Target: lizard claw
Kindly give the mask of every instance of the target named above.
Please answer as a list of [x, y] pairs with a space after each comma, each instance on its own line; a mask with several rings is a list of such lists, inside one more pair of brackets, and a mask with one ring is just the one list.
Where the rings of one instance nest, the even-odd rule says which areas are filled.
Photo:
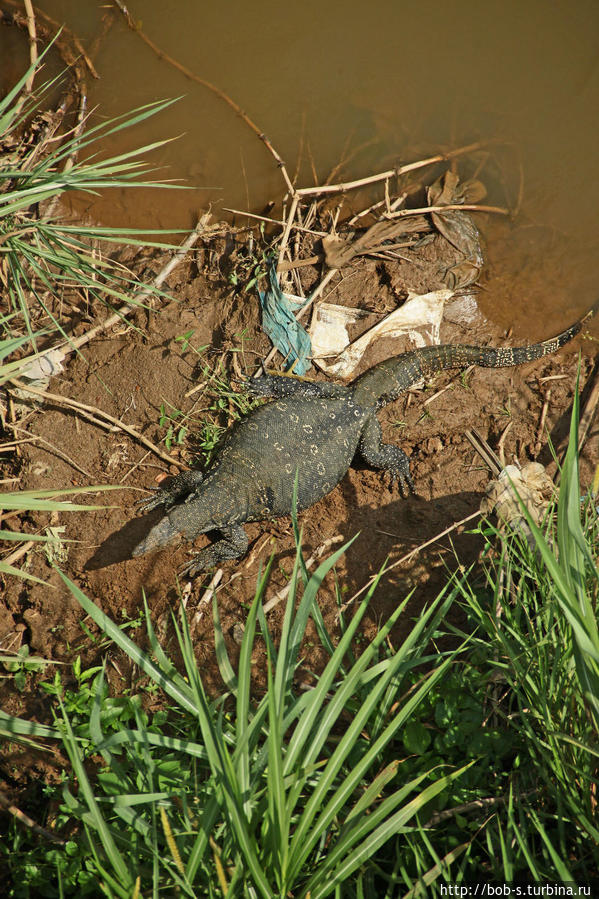
[[139, 509], [139, 511], [146, 513], [166, 503], [167, 496], [162, 494], [166, 493], [158, 487], [154, 487], [149, 489], [153, 490], [153, 495], [138, 500], [135, 504]]
[[[215, 560], [207, 559], [205, 551], [200, 551], [193, 556], [191, 560], [180, 569], [180, 576], [192, 579], [207, 569], [213, 567], [217, 564]], [[206, 547], [206, 550], [210, 550], [212, 547]]]
[[396, 468], [390, 472], [390, 485], [392, 489], [395, 484], [399, 484], [402, 496], [406, 498], [412, 495], [416, 495], [415, 486], [408, 467]]
[[416, 491], [414, 483], [410, 473], [408, 472], [407, 474], [400, 478], [400, 485], [403, 497], [406, 498], [412, 495], [416, 495]]

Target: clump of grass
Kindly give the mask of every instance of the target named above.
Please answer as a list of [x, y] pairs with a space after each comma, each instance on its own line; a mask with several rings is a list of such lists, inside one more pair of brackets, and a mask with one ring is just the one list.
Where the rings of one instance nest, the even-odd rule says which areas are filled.
[[[298, 546], [284, 623], [277, 648], [262, 612], [270, 565], [261, 577], [247, 620], [236, 672], [228, 655], [215, 603], [214, 618], [217, 659], [227, 692], [215, 701], [208, 698], [183, 609], [175, 625], [184, 669], [181, 673], [158, 644], [146, 606], [146, 622], [150, 652], [144, 652], [63, 574], [64, 581], [93, 621], [167, 697], [171, 710], [169, 724], [148, 718], [137, 701], [129, 705], [129, 720], [116, 723], [103, 672], [94, 673], [87, 713], [73, 706], [54, 683], [59, 702], [56, 721], [78, 788], [75, 794], [70, 780], [62, 792], [66, 812], [85, 827], [88, 866], [94, 867], [108, 896], [127, 897], [135, 890], [179, 889], [184, 896], [214, 895], [218, 889], [228, 896], [326, 897], [362, 875], [362, 869], [386, 842], [415, 827], [416, 817], [471, 766], [440, 766], [408, 777], [397, 736], [431, 691], [439, 688], [455, 654], [427, 656], [425, 649], [458, 589], [444, 591], [419, 618], [407, 640], [392, 654], [385, 650], [387, 638], [406, 607], [407, 598], [356, 658], [350, 650], [376, 585], [353, 616], [312, 689], [298, 690], [296, 672], [302, 661], [301, 646], [310, 615], [323, 627], [316, 602], [322, 581], [347, 549], [344, 545], [309, 576]], [[263, 698], [252, 697], [252, 654], [258, 644], [266, 650], [268, 687]], [[419, 684], [401, 699], [401, 685], [415, 668], [421, 668]], [[102, 759], [95, 779], [90, 776], [86, 758]]]
[[[115, 133], [135, 125], [158, 113], [173, 102], [169, 100], [152, 103], [126, 114], [66, 135], [63, 141], [36, 142], [23, 139], [30, 121], [43, 97], [43, 88], [35, 99], [23, 103], [20, 94], [29, 77], [39, 65], [39, 60], [0, 101], [0, 241], [8, 309], [16, 314], [31, 344], [35, 347], [39, 320], [43, 318], [44, 326], [68, 339], [60, 313], [61, 300], [69, 311], [74, 303], [86, 309], [95, 304], [135, 303], [136, 277], [100, 248], [113, 246], [160, 247], [169, 244], [148, 242], [148, 236], [164, 232], [65, 223], [54, 216], [55, 202], [68, 193], [84, 192], [92, 195], [111, 187], [180, 187], [163, 181], [149, 181], [146, 177], [152, 170], [140, 158], [166, 143], [159, 141], [112, 157], [102, 158], [99, 151], [102, 140]], [[2, 319], [1, 327], [7, 329], [9, 317]], [[149, 293], [161, 294], [155, 287]]]
[[[43, 98], [43, 89], [36, 99], [22, 100], [23, 87], [39, 65], [39, 60], [0, 101], [0, 257], [5, 305], [0, 314], [0, 384], [27, 374], [28, 368], [40, 355], [39, 346], [57, 334], [69, 341], [61, 316], [55, 311], [64, 301], [69, 312], [74, 301], [88, 309], [98, 303], [110, 306], [117, 300], [134, 305], [137, 280], [128, 270], [100, 250], [101, 246], [170, 246], [158, 243], [149, 244], [139, 231], [66, 223], [51, 217], [54, 202], [69, 192], [82, 191], [93, 194], [108, 187], [176, 186], [144, 179], [150, 170], [139, 158], [163, 144], [164, 140], [103, 160], [99, 154], [102, 139], [125, 128], [132, 127], [164, 109], [171, 101], [156, 102], [124, 115], [66, 136], [63, 141], [30, 140], [27, 132]], [[110, 488], [92, 487], [46, 491], [11, 492], [2, 495], [1, 507], [12, 512], [46, 511], [59, 512], [100, 508], [59, 501], [60, 496]], [[44, 542], [49, 546], [53, 536], [2, 529], [0, 538], [14, 544], [22, 540]], [[11, 564], [12, 550], [0, 562], [0, 574], [38, 579]], [[161, 293], [153, 287], [147, 287], [144, 294]]]
[[599, 868], [599, 829], [596, 824], [599, 742], [599, 648], [598, 625], [599, 575], [596, 564], [598, 523], [596, 500], [591, 494], [581, 502], [578, 461], [578, 393], [576, 389], [569, 444], [562, 470], [558, 505], [548, 514], [545, 529], [539, 529], [521, 504], [534, 538], [533, 546], [517, 533], [509, 539], [492, 528], [485, 531], [491, 545], [501, 547], [488, 564], [486, 595], [470, 587], [463, 592], [471, 618], [479, 630], [472, 647], [491, 672], [493, 687], [486, 697], [489, 716], [521, 745], [513, 758], [513, 772], [504, 804], [486, 831], [490, 857], [497, 858], [496, 867], [506, 880], [520, 873], [539, 880], [593, 883]]

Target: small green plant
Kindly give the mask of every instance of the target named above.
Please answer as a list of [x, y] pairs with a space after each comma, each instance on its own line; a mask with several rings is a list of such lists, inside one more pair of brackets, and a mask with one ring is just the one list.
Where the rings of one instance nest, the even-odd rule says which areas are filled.
[[[192, 341], [194, 331], [191, 330], [175, 338], [176, 342], [180, 343], [182, 352], [192, 351], [197, 357], [198, 367], [199, 394], [204, 401], [201, 411], [196, 410], [185, 415], [179, 410], [166, 411], [165, 403], [161, 405], [159, 424], [167, 429], [165, 440], [169, 449], [173, 446], [183, 444], [187, 438], [193, 449], [202, 456], [206, 465], [210, 463], [224, 433], [229, 425], [248, 414], [259, 403], [245, 392], [234, 390], [229, 373], [225, 364], [225, 356], [221, 355], [216, 362], [212, 362], [206, 352], [207, 346], [194, 347]], [[229, 353], [243, 353], [244, 334], [240, 334], [241, 347], [232, 348]]]
[[472, 388], [470, 383], [471, 377], [472, 372], [466, 369], [460, 373], [460, 384], [464, 389], [469, 390]]
[[23, 692], [26, 687], [28, 673], [36, 672], [42, 669], [47, 665], [51, 663], [50, 660], [30, 655], [30, 648], [28, 644], [23, 644], [17, 651], [13, 653], [6, 651], [0, 653], [0, 662], [12, 677], [13, 682], [18, 691]]
[[183, 417], [184, 413], [173, 406], [167, 414], [166, 408], [166, 404], [162, 403], [160, 407], [159, 427], [167, 429], [163, 440], [168, 451], [174, 446], [180, 446], [184, 443], [188, 430], [187, 426], [182, 424], [176, 425], [177, 420]]
[[265, 232], [265, 225], [262, 221], [259, 226], [259, 235], [257, 246], [252, 235], [247, 246], [240, 249], [236, 254], [235, 267], [228, 275], [229, 283], [237, 289], [247, 293], [266, 277], [273, 258], [273, 247], [276, 240], [268, 241]]

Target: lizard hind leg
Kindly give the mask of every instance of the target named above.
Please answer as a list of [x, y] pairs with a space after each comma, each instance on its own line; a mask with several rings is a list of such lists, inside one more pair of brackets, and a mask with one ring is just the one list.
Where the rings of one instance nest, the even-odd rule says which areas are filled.
[[359, 444], [359, 451], [366, 462], [373, 467], [389, 471], [391, 478], [391, 484], [398, 481], [404, 496], [415, 492], [413, 481], [411, 476], [408, 457], [404, 451], [397, 446], [383, 443], [380, 424], [373, 414], [367, 421], [363, 429]]
[[196, 553], [190, 561], [181, 571], [181, 575], [186, 575], [193, 578], [199, 573], [224, 561], [240, 558], [247, 552], [249, 541], [245, 531], [240, 524], [220, 529], [223, 537]]

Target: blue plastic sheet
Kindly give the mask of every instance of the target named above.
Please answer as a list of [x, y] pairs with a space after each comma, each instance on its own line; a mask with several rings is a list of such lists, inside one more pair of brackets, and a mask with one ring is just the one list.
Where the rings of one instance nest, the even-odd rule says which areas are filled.
[[259, 292], [262, 311], [262, 325], [263, 329], [273, 343], [286, 359], [286, 369], [293, 368], [294, 373], [301, 376], [310, 368], [311, 344], [309, 335], [300, 323], [296, 320], [295, 314], [305, 304], [291, 301], [282, 291], [277, 277], [276, 264], [272, 263], [269, 269], [269, 276], [270, 286], [268, 290]]

